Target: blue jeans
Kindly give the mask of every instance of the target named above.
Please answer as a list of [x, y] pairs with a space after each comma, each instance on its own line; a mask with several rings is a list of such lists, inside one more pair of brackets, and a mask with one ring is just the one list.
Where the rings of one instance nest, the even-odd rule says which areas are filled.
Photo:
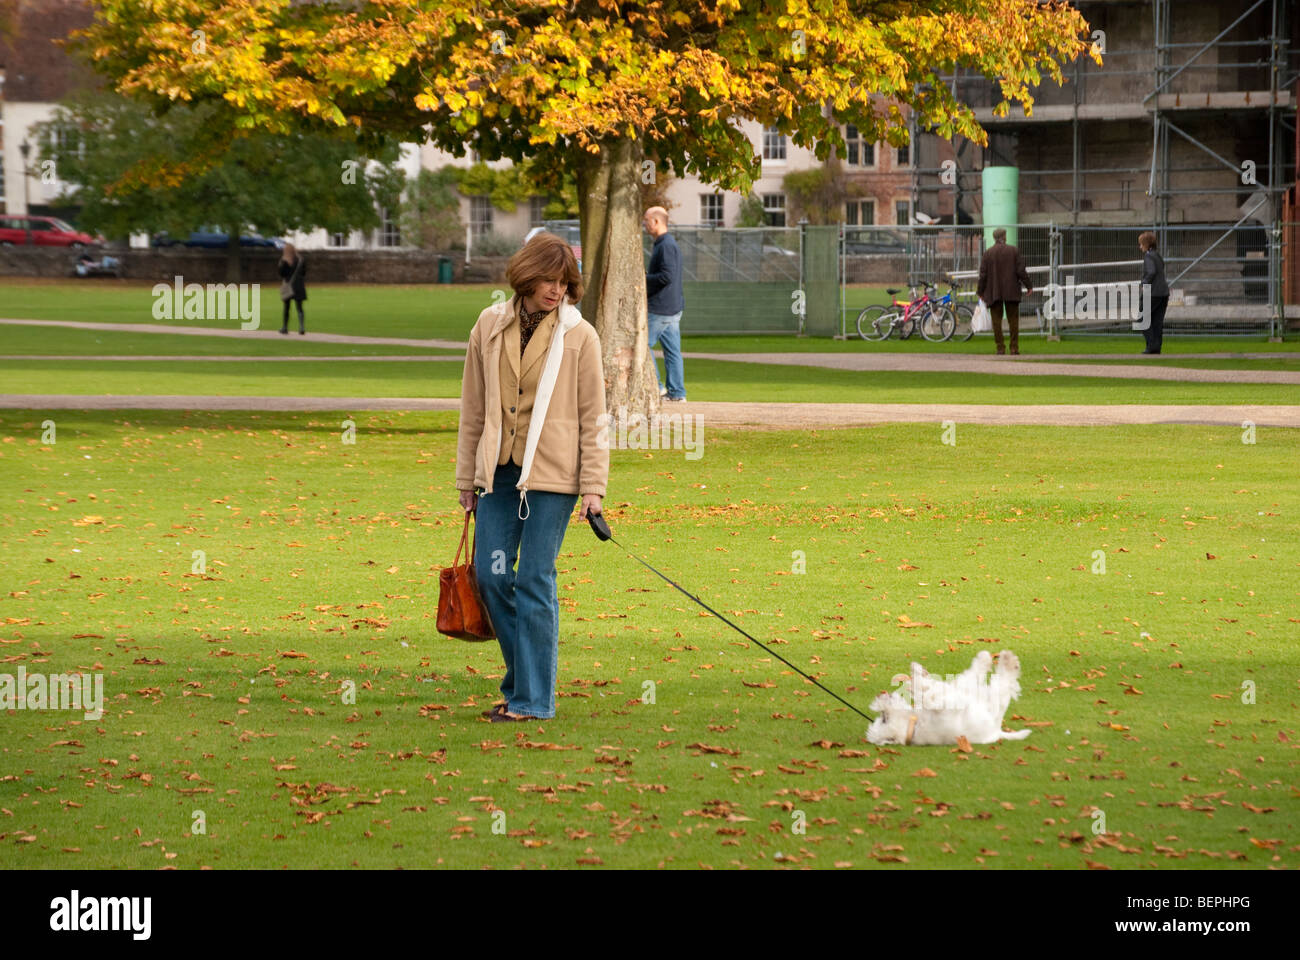
[[578, 496], [533, 490], [527, 492], [527, 519], [519, 520], [520, 496], [515, 486], [521, 474], [521, 467], [512, 462], [496, 467], [491, 494], [478, 498], [475, 567], [480, 588], [500, 645], [507, 669], [500, 687], [510, 713], [546, 719], [554, 718], [559, 629], [556, 559]]
[[[667, 392], [669, 397], [676, 399], [685, 399], [684, 372], [679, 321], [682, 313], [671, 315], [664, 315], [652, 313], [648, 314], [648, 334], [649, 344], [652, 349], [657, 344], [662, 347], [667, 381]], [[663, 383], [656, 364], [656, 376], [662, 388]]]

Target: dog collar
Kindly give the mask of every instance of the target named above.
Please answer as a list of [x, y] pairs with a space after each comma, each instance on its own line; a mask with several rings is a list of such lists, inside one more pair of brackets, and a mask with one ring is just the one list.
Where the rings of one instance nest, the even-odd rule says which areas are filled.
[[912, 741], [917, 722], [917, 715], [913, 714], [909, 717], [908, 727], [904, 743], [904, 745], [910, 745]]

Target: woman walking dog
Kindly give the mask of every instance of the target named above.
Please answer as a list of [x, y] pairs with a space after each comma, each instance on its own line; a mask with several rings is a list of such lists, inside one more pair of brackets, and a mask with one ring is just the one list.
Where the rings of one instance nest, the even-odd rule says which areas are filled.
[[555, 564], [575, 502], [581, 495], [580, 520], [602, 512], [609, 465], [608, 444], [598, 441], [605, 411], [605, 388], [601, 346], [596, 332], [574, 306], [582, 296], [581, 276], [569, 244], [554, 234], [540, 232], [510, 259], [506, 274], [515, 296], [482, 311], [470, 335], [463, 376], [456, 473], [461, 506], [477, 515], [475, 571], [507, 668], [500, 687], [503, 699], [485, 714], [493, 722], [554, 718], [559, 627]]

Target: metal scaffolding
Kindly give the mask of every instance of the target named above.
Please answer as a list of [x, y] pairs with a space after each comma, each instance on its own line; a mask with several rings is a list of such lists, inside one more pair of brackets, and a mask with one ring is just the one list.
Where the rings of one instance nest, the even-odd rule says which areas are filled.
[[[1103, 27], [1092, 35], [1102, 49], [1104, 68], [1081, 56], [1068, 68], [1065, 88], [1040, 87], [1032, 117], [994, 118], [995, 85], [967, 71], [944, 78], [958, 98], [971, 105], [989, 132], [989, 146], [954, 142], [955, 170], [942, 168], [935, 142], [919, 148], [913, 170], [913, 206], [922, 210], [946, 190], [952, 190], [953, 222], [961, 223], [963, 214], [977, 218], [981, 167], [997, 163], [1019, 166], [1023, 215], [1026, 206], [1065, 229], [1065, 242], [1079, 245], [1064, 254], [1073, 262], [1085, 259], [1086, 228], [1128, 221], [1156, 231], [1162, 251], [1205, 233], [1171, 231], [1171, 225], [1198, 223], [1221, 227], [1201, 246], [1175, 250], [1169, 278], [1212, 286], [1213, 278], [1240, 271], [1242, 296], [1262, 302], [1266, 283], [1269, 337], [1279, 337], [1285, 325], [1282, 203], [1297, 177], [1286, 156], [1296, 138], [1297, 45], [1294, 0], [1247, 0], [1227, 13], [1216, 0], [1076, 0], [1088, 22]], [[1226, 157], [1206, 140], [1217, 137], [1252, 143], [1253, 157]], [[1099, 142], [1150, 123], [1150, 141]], [[1243, 194], [1249, 199], [1227, 218], [1226, 196]], [[1217, 208], [1214, 216], [1188, 216], [1188, 212]], [[1143, 7], [1149, 7], [1151, 34], [1145, 31]], [[1214, 178], [1226, 168], [1234, 173], [1232, 180]], [[1190, 144], [1194, 158], [1184, 145], [1175, 157], [1174, 142]], [[1049, 129], [1060, 137], [1034, 136]], [[1090, 155], [1103, 161], [1090, 168]], [[1105, 127], [1116, 120], [1126, 127]]]

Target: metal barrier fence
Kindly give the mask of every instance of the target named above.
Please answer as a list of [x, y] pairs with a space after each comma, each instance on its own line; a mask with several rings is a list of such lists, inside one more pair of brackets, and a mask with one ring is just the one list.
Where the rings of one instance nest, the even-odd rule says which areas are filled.
[[[891, 286], [903, 291], [934, 281], [944, 293], [955, 280], [958, 298], [972, 303], [985, 239], [985, 226], [811, 226], [780, 228], [731, 228], [673, 225], [671, 232], [681, 252], [685, 306], [682, 329], [688, 334], [760, 334], [853, 335], [857, 313], [870, 304], [889, 301], [880, 290]], [[1286, 239], [1298, 235], [1294, 224], [1272, 228], [1255, 223], [1172, 225], [1156, 234], [1172, 294], [1164, 328], [1172, 334], [1243, 334], [1281, 336], [1288, 316], [1300, 318], [1300, 308], [1283, 306], [1283, 275], [1289, 261]], [[1022, 304], [1022, 331], [1047, 335], [1132, 332], [1132, 321], [1120, 299], [1142, 275], [1142, 256], [1136, 241], [1142, 227], [1101, 227], [1039, 223], [1008, 226], [1008, 240], [1021, 250], [1035, 290]], [[1068, 308], [1051, 317], [1045, 294], [1052, 290]], [[653, 241], [646, 235], [643, 248], [648, 262]]]
[[[801, 330], [798, 293], [801, 289], [801, 236], [799, 228], [721, 228], [673, 225], [670, 231], [681, 253], [685, 307], [681, 328], [689, 334], [798, 334]], [[644, 236], [644, 252], [648, 263], [653, 240]], [[830, 290], [834, 296], [838, 277], [832, 276]]]
[[[1283, 306], [1283, 267], [1289, 262], [1286, 240], [1296, 232], [1280, 225], [1275, 229], [1257, 223], [1172, 225], [1157, 232], [1157, 246], [1164, 260], [1171, 296], [1164, 330], [1176, 334], [1245, 334], [1282, 336], [1288, 316], [1300, 317], [1300, 310]], [[1142, 273], [1142, 253], [1136, 240], [1144, 228], [1059, 225], [1049, 223], [1008, 226], [1008, 242], [1019, 246], [1035, 291], [1021, 303], [1022, 331], [1058, 335], [1063, 332], [1112, 334], [1132, 331], [1128, 297]], [[882, 298], [876, 292], [852, 284], [879, 284], [888, 275], [889, 286], [915, 288], [932, 281], [944, 291], [956, 280], [958, 298], [973, 301], [984, 242], [984, 225], [871, 228], [846, 227], [842, 254], [845, 289], [842, 312], [848, 332], [859, 309]], [[890, 263], [875, 244], [858, 239], [884, 230], [890, 234], [905, 264]], [[1048, 296], [1054, 294], [1055, 311], [1047, 309]]]

